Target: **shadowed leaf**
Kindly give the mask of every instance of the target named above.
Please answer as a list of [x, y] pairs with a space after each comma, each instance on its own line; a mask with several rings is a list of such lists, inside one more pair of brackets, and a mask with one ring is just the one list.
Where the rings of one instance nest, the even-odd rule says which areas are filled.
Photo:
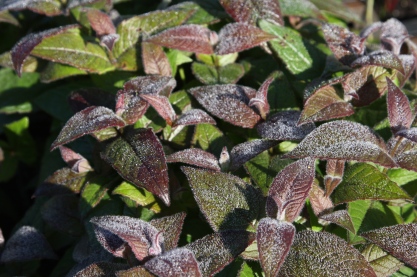
[[389, 51], [376, 51], [367, 55], [360, 57], [352, 62], [350, 66], [355, 67], [371, 65], [376, 66], [381, 66], [387, 68], [395, 69], [403, 74], [405, 73], [403, 65], [401, 59], [396, 55]]
[[290, 251], [278, 275], [280, 277], [291, 277], [296, 276], [300, 277], [321, 276], [326, 276], [343, 277], [347, 276], [362, 277], [375, 277], [377, 276], [371, 267], [358, 250], [347, 244], [346, 241], [332, 234], [325, 232], [315, 232], [307, 230], [297, 233]]
[[[49, 62], [45, 69], [42, 71], [41, 76], [41, 82], [44, 83], [48, 83], [69, 77], [79, 75], [85, 75], [89, 74], [86, 71], [78, 69], [78, 68], [63, 64]], [[25, 68], [23, 68], [24, 72]]]
[[294, 158], [313, 157], [326, 160], [331, 159], [347, 160], [364, 161], [368, 161], [376, 163], [386, 167], [397, 167], [395, 161], [389, 156], [383, 139], [378, 136], [368, 127], [358, 123], [340, 120], [323, 124], [314, 130], [292, 151], [284, 155], [285, 158]]
[[192, 65], [192, 71], [194, 75], [198, 80], [204, 84], [210, 85], [219, 84], [234, 84], [243, 76], [245, 72], [243, 66], [239, 64], [235, 63], [228, 64], [223, 66], [218, 66], [205, 64], [194, 62]]
[[370, 25], [361, 30], [360, 34], [358, 35], [362, 38], [367, 38], [373, 33], [381, 29], [383, 23], [379, 21], [375, 22], [374, 22]]
[[390, 254], [400, 259], [409, 264], [415, 268], [417, 268], [417, 223], [412, 223], [410, 224], [403, 224], [386, 227], [364, 233], [360, 233], [363, 237], [379, 246]]
[[73, 171], [76, 173], [82, 173], [86, 172], [91, 171], [93, 170], [90, 165], [88, 161], [81, 155], [75, 152], [69, 148], [63, 146], [59, 146], [59, 151], [60, 149], [61, 156], [63, 159], [71, 169]]
[[400, 54], [400, 50], [402, 45], [404, 41], [409, 35], [407, 29], [404, 24], [394, 18], [392, 18], [383, 23], [381, 30], [381, 34], [380, 37], [382, 46], [386, 49], [393, 52], [395, 54]]
[[246, 229], [259, 214], [261, 202], [261, 192], [251, 185], [246, 183], [241, 179], [235, 176], [225, 173], [187, 167], [182, 167], [183, 171], [186, 175], [196, 200], [201, 210], [204, 214], [207, 220], [215, 231], [230, 229]]
[[142, 42], [141, 46], [142, 48], [142, 61], [145, 73], [148, 74], [157, 74], [163, 76], [172, 76], [172, 71], [167, 57], [161, 46], [148, 42]]
[[87, 89], [80, 89], [72, 91], [68, 99], [69, 104], [74, 112], [78, 112], [88, 107], [93, 106], [102, 106], [106, 107], [110, 109], [114, 108], [115, 104], [115, 99], [114, 94], [95, 88], [89, 88]]
[[177, 118], [178, 119], [174, 122], [173, 127], [183, 125], [195, 125], [203, 123], [216, 125], [216, 121], [204, 111], [200, 109], [192, 109], [185, 112]]
[[404, 265], [398, 260], [385, 252], [379, 247], [373, 244], [368, 244], [363, 251], [362, 249], [362, 254], [372, 267], [377, 275], [378, 276], [391, 276], [399, 269]]
[[210, 153], [198, 148], [190, 148], [172, 154], [166, 157], [168, 163], [179, 162], [188, 164], [200, 167], [217, 171], [221, 171], [219, 166], [217, 157]]
[[196, 147], [200, 148], [214, 154], [216, 156], [220, 156], [224, 147], [228, 148], [232, 148], [232, 145], [225, 135], [215, 126], [208, 124], [199, 124], [195, 126], [195, 130], [192, 141], [192, 145]]
[[388, 78], [386, 78], [387, 84], [388, 84], [387, 101], [388, 117], [392, 133], [395, 135], [400, 131], [405, 129], [409, 129], [412, 123], [414, 117], [411, 109], [409, 101], [406, 95]]
[[[401, 87], [405, 82], [405, 81], [409, 79], [411, 75], [414, 71], [416, 67], [416, 58], [412, 55], [399, 55], [399, 57], [403, 65], [404, 71], [404, 77], [402, 82], [401, 83]], [[417, 47], [416, 45], [416, 49], [417, 51]]]
[[15, 25], [15, 26], [19, 26], [19, 22], [9, 11], [0, 9], [0, 22], [3, 22]]
[[117, 34], [107, 34], [109, 35], [105, 35], [101, 37], [100, 38], [100, 45], [104, 46], [105, 47], [111, 52], [117, 40], [119, 40], [120, 36]]
[[164, 249], [167, 251], [176, 248], [177, 246], [186, 215], [186, 213], [182, 212], [181, 213], [177, 213], [171, 216], [167, 216], [157, 219], [152, 219], [149, 223], [163, 233], [164, 237]]
[[242, 23], [230, 23], [225, 26], [220, 30], [219, 37], [219, 42], [216, 48], [215, 52], [219, 55], [223, 55], [241, 51], [252, 48], [270, 40], [276, 37], [254, 26]]
[[69, 119], [62, 129], [56, 140], [51, 144], [51, 150], [53, 150], [59, 146], [70, 142], [82, 136], [105, 129], [109, 127], [125, 127], [125, 122], [111, 110], [107, 108], [100, 106], [91, 106], [79, 112]]
[[265, 273], [265, 277], [273, 277], [277, 275], [282, 264], [283, 264], [293, 242], [295, 233], [295, 227], [290, 223], [269, 218], [263, 218], [259, 223], [257, 230], [257, 242], [260, 262]]
[[406, 138], [409, 140], [414, 141], [412, 142], [417, 142], [417, 128], [415, 127], [408, 129], [404, 129], [397, 132], [396, 135]]
[[117, 271], [124, 270], [129, 267], [125, 264], [119, 264], [107, 262], [98, 262], [89, 265], [75, 274], [74, 277], [99, 277], [114, 276]]
[[284, 24], [283, 19], [278, 1], [268, 0], [253, 1], [249, 0], [220, 0], [221, 5], [224, 7], [227, 12], [235, 21], [248, 24], [255, 25], [259, 19], [263, 19], [276, 23], [274, 24], [282, 25]]
[[110, 16], [105, 13], [104, 13], [97, 9], [93, 9], [89, 8], [88, 10], [87, 8], [87, 17], [92, 29], [95, 31], [97, 36], [100, 37], [110, 34], [115, 34], [116, 32], [115, 26], [114, 26]]
[[355, 229], [352, 222], [351, 218], [347, 210], [340, 210], [327, 214], [322, 215], [318, 218], [325, 220], [338, 225], [353, 233], [356, 233]]
[[236, 170], [245, 163], [259, 154], [264, 151], [268, 149], [277, 145], [279, 142], [272, 140], [254, 139], [256, 140], [249, 141], [239, 144], [232, 148], [230, 152], [230, 163], [229, 170], [232, 171]]
[[34, 1], [20, 0], [9, 1], [2, 1], [0, 4], [0, 11], [6, 10], [19, 11], [24, 9], [28, 9], [34, 12], [39, 14], [43, 14], [47, 16], [54, 16], [62, 14], [63, 7], [61, 1], [57, 0], [38, 0]]
[[267, 215], [270, 217], [292, 222], [297, 218], [305, 204], [305, 201], [312, 187], [315, 175], [315, 159], [309, 158], [305, 158], [286, 166], [274, 179], [269, 190], [266, 208]]
[[314, 182], [311, 189], [309, 193], [309, 200], [314, 213], [317, 216], [332, 210], [334, 206], [331, 200], [328, 196], [326, 196], [324, 191]]
[[101, 153], [101, 157], [111, 165], [123, 178], [139, 187], [143, 187], [160, 198], [168, 207], [170, 204], [169, 189], [167, 169], [166, 161], [162, 146], [158, 139], [151, 129], [131, 129], [124, 132], [123, 137], [119, 137], [107, 144]]
[[143, 94], [142, 93], [140, 97], [147, 101], [157, 112], [166, 122], [167, 124], [171, 126], [176, 119], [176, 114], [172, 106], [169, 101], [168, 97], [163, 95]]
[[213, 85], [211, 86], [198, 87], [190, 89], [189, 91], [198, 101], [202, 106], [212, 114], [232, 124], [245, 128], [252, 128], [257, 124], [260, 119], [260, 116], [248, 106], [250, 99], [255, 98], [256, 92], [253, 88], [237, 85]]

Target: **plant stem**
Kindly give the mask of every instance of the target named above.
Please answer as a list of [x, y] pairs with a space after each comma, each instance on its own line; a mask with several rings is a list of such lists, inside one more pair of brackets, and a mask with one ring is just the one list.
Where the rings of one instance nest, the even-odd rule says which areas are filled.
[[366, 24], [369, 25], [373, 23], [374, 1], [375, 0], [367, 0], [366, 5]]

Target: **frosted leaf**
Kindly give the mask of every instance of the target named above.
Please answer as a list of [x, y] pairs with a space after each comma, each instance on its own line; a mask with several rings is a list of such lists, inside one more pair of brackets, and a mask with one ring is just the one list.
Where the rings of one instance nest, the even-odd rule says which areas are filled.
[[276, 37], [254, 26], [242, 23], [229, 23], [220, 30], [219, 37], [219, 42], [215, 50], [216, 54], [223, 55], [241, 51], [252, 48], [270, 40]]
[[313, 157], [326, 160], [331, 159], [363, 161], [368, 161], [376, 163], [386, 167], [397, 167], [396, 163], [388, 154], [384, 141], [368, 127], [355, 122], [345, 121], [341, 120], [327, 123], [320, 126], [307, 135], [295, 149], [283, 156], [286, 158], [294, 158]]
[[157, 74], [163, 76], [172, 76], [172, 71], [170, 66], [169, 61], [162, 47], [158, 45], [148, 42], [142, 42], [141, 46], [142, 52], [142, 62], [144, 69], [145, 73], [150, 75], [153, 74]]
[[383, 23], [381, 30], [381, 34], [380, 37], [382, 46], [386, 49], [393, 52], [395, 54], [400, 54], [400, 50], [403, 43], [405, 39], [409, 37], [408, 31], [404, 25], [398, 19], [392, 18]]
[[70, 168], [66, 167], [56, 171], [40, 184], [37, 188], [34, 194], [34, 197], [55, 195], [59, 194], [63, 194], [80, 193], [81, 189], [85, 182], [87, 176], [87, 172], [77, 173], [73, 171]]
[[110, 253], [116, 257], [126, 258], [130, 250], [130, 246], [123, 240], [117, 235], [103, 228], [96, 226], [94, 226], [94, 230], [96, 237], [98, 241], [103, 247], [105, 249]]
[[191, 149], [186, 149], [182, 151], [177, 152], [167, 156], [167, 162], [170, 163], [175, 162], [179, 162], [188, 164], [200, 167], [217, 171], [220, 171], [220, 169], [216, 156], [210, 153], [198, 148], [189, 148]]
[[269, 218], [263, 218], [259, 223], [257, 230], [257, 242], [260, 262], [266, 277], [272, 277], [277, 276], [280, 268], [289, 252], [294, 239], [295, 231], [295, 227], [290, 223]]
[[256, 96], [256, 92], [253, 88], [237, 85], [214, 85], [210, 86], [196, 87], [188, 90], [206, 110], [212, 114], [234, 125], [246, 128], [253, 128], [261, 119], [259, 115], [252, 109], [248, 105], [249, 101]]
[[22, 226], [8, 239], [3, 250], [0, 260], [1, 263], [18, 262], [43, 259], [57, 259], [57, 257], [54, 253], [51, 247], [42, 233], [41, 233], [33, 227], [29, 226]]
[[43, 14], [47, 16], [54, 16], [62, 14], [62, 3], [58, 0], [5, 0], [0, 2], [0, 11], [7, 11], [5, 10], [17, 11], [25, 9], [28, 9], [34, 12], [39, 14]]
[[284, 25], [283, 19], [280, 8], [279, 1], [267, 0], [256, 1], [246, 0], [220, 0], [221, 5], [223, 6], [226, 11], [235, 21], [248, 24], [255, 25], [259, 19], [264, 19], [272, 22], [279, 25]]
[[278, 275], [280, 277], [291, 277], [295, 276], [300, 277], [321, 276], [344, 277], [348, 276], [357, 277], [375, 277], [377, 276], [369, 264], [357, 249], [351, 246], [344, 240], [332, 234], [325, 232], [315, 232], [308, 230], [297, 233], [290, 251]]
[[155, 277], [155, 275], [151, 273], [143, 267], [139, 266], [138, 266], [125, 270], [121, 270], [116, 272], [115, 276], [118, 277]]
[[409, 101], [406, 95], [388, 78], [386, 78], [388, 86], [387, 99], [388, 118], [390, 123], [391, 130], [394, 135], [397, 135], [398, 132], [405, 129], [409, 129], [411, 125], [414, 118], [410, 105]]
[[56, 28], [48, 30], [38, 33], [34, 34], [30, 34], [24, 37], [12, 48], [11, 52], [11, 56], [14, 68], [17, 74], [21, 76], [23, 64], [25, 60], [35, 47], [42, 42], [45, 38], [54, 36], [65, 32], [70, 29], [79, 28], [79, 25], [73, 24], [75, 25], [69, 25]]
[[231, 174], [188, 167], [182, 167], [182, 170], [186, 175], [195, 198], [202, 212], [211, 226], [215, 231], [231, 229], [245, 229], [251, 224], [253, 220], [258, 218], [261, 206], [261, 192], [251, 185], [246, 183], [241, 179]]
[[311, 158], [306, 158], [297, 161], [285, 167], [282, 171], [277, 174], [272, 183], [269, 190], [266, 206], [266, 212], [269, 217], [276, 218], [290, 222], [294, 221], [300, 213], [311, 190], [315, 175], [315, 159]]
[[112, 109], [115, 105], [115, 99], [114, 94], [95, 88], [89, 88], [87, 89], [79, 89], [71, 92], [68, 98], [69, 105], [74, 112], [78, 112], [88, 107], [93, 106], [103, 106]]
[[120, 264], [107, 262], [98, 262], [89, 265], [72, 276], [77, 277], [99, 277], [114, 276], [117, 271], [124, 270], [128, 268], [128, 265], [124, 264]]
[[347, 210], [339, 210], [328, 214], [324, 214], [319, 216], [320, 219], [325, 220], [338, 225], [347, 230], [348, 230], [353, 233], [356, 233], [355, 229], [353, 225], [352, 220]]
[[386, 276], [390, 276], [392, 275], [403, 266], [403, 263], [398, 260], [392, 256], [388, 254], [379, 247], [373, 244], [368, 244], [362, 252], [362, 254], [372, 267], [377, 275], [382, 277]]
[[169, 189], [169, 185], [166, 161], [165, 155], [161, 143], [151, 129], [129, 129], [124, 132], [123, 136], [111, 141], [105, 145], [104, 150], [100, 153], [101, 157], [113, 167], [123, 178], [139, 187], [143, 187], [160, 198], [168, 207], [170, 204]]
[[381, 29], [383, 23], [379, 21], [377, 22], [375, 22], [363, 29], [360, 33], [360, 37], [362, 38], [366, 38], [373, 33]]
[[386, 227], [360, 234], [362, 236], [373, 243], [379, 246], [393, 256], [400, 259], [415, 268], [417, 268], [417, 223], [413, 223], [409, 224], [403, 224]]
[[326, 196], [323, 190], [314, 182], [308, 196], [312, 208], [315, 215], [318, 216], [321, 214], [325, 213], [332, 210], [334, 206], [331, 200], [328, 196]]
[[417, 128], [415, 127], [408, 129], [404, 129], [397, 132], [396, 135], [406, 138], [409, 140], [414, 141], [412, 142], [417, 142]]
[[245, 163], [253, 158], [262, 152], [268, 149], [277, 145], [279, 142], [272, 140], [254, 139], [256, 140], [249, 141], [239, 144], [232, 148], [230, 152], [230, 161], [229, 170], [232, 171], [236, 170], [240, 167]]
[[213, 40], [217, 40], [212, 37], [217, 37], [217, 34], [211, 31], [207, 28], [200, 25], [188, 24], [190, 25], [184, 25], [168, 29], [162, 32], [148, 38], [145, 42], [150, 42], [165, 47], [172, 48], [184, 51], [207, 54], [213, 54], [212, 44]]
[[399, 56], [389, 51], [380, 50], [371, 53], [367, 55], [360, 57], [352, 62], [350, 66], [355, 67], [365, 66], [367, 65], [382, 66], [382, 67], [394, 69], [404, 74], [404, 68]]
[[175, 214], [171, 216], [167, 216], [157, 219], [152, 219], [149, 223], [160, 231], [164, 234], [164, 246], [166, 251], [173, 249], [177, 247], [178, 242], [184, 222], [186, 215], [183, 211]]
[[[401, 168], [408, 169], [408, 170], [417, 171], [417, 143], [411, 140], [407, 139], [402, 139], [398, 136], [399, 137], [392, 138], [388, 143], [388, 145], [390, 152], [394, 152], [394, 156], [395, 160]], [[414, 131], [414, 128], [409, 129]]]
[[[399, 57], [403, 65], [404, 71], [404, 75], [403, 80], [401, 86], [407, 80], [408, 80], [411, 75], [414, 71], [416, 67], [416, 59], [414, 55], [399, 55]], [[417, 49], [416, 49], [415, 51], [417, 51]], [[417, 45], [416, 47], [417, 48]]]
[[100, 106], [91, 106], [79, 112], [78, 112], [68, 120], [64, 126], [56, 139], [51, 146], [51, 151], [61, 145], [66, 144], [82, 136], [105, 129], [109, 127], [124, 127], [125, 123], [123, 119], [118, 116], [111, 110], [107, 108]]
[[176, 114], [172, 106], [169, 101], [168, 97], [161, 95], [143, 94], [142, 93], [141, 98], [147, 101], [157, 112], [166, 122], [167, 124], [171, 126], [176, 119]]
[[143, 266], [150, 271], [160, 277], [187, 277], [191, 276], [196, 277], [200, 277], [201, 273], [198, 266], [198, 263], [192, 251], [186, 248], [178, 248], [162, 254], [148, 261]]
[[174, 122], [173, 127], [183, 125], [195, 125], [203, 123], [216, 125], [216, 121], [204, 111], [200, 109], [192, 109], [190, 110], [185, 112], [177, 118], [178, 119]]
[[114, 25], [109, 15], [106, 14], [97, 9], [92, 8], [88, 8], [86, 14], [91, 27], [96, 33], [97, 36], [100, 37], [110, 34], [115, 34], [116, 30]]
[[258, 134], [263, 138], [267, 139], [278, 140], [300, 140], [304, 139], [307, 135], [315, 129], [314, 123], [307, 123], [300, 126], [297, 126], [301, 113], [298, 111], [281, 111], [271, 116], [264, 122], [260, 123], [257, 127]]
[[261, 86], [258, 90], [256, 94], [256, 97], [251, 99], [249, 103], [249, 106], [255, 106], [258, 110], [261, 115], [262, 118], [265, 119], [269, 113], [270, 109], [270, 105], [269, 105], [267, 96], [269, 87], [274, 80], [274, 79], [278, 77], [279, 73], [276, 71], [272, 73], [271, 73], [269, 77], [263, 82]]
[[231, 230], [229, 231], [224, 231], [208, 235], [185, 246], [185, 247], [193, 252], [198, 262], [199, 267], [203, 277], [213, 276], [236, 258], [240, 254], [255, 240], [255, 234], [244, 230]]
[[[93, 225], [96, 235], [103, 247], [107, 245], [123, 247], [120, 245], [122, 241], [128, 244], [137, 259], [141, 261], [150, 256], [158, 255], [164, 251], [164, 239], [162, 233], [149, 223], [136, 218], [125, 216], [102, 216], [100, 217], [93, 217], [90, 221]], [[118, 239], [114, 237], [116, 235]], [[118, 250], [122, 248], [117, 248]]]
[[90, 165], [88, 161], [81, 155], [75, 152], [69, 148], [63, 146], [59, 146], [60, 153], [62, 158], [72, 170], [76, 173], [84, 173], [93, 170]]

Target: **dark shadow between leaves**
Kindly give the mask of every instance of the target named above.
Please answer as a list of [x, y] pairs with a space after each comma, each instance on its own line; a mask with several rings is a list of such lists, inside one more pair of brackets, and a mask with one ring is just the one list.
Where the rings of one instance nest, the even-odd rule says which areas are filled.
[[[365, 83], [361, 88], [357, 90], [357, 94], [359, 97], [359, 99], [352, 99], [352, 103], [355, 107], [359, 107], [366, 106], [370, 104], [380, 98], [382, 94], [379, 90], [375, 82], [375, 78], [373, 74], [370, 74], [367, 79]], [[385, 87], [384, 91], [384, 93], [386, 89]]]

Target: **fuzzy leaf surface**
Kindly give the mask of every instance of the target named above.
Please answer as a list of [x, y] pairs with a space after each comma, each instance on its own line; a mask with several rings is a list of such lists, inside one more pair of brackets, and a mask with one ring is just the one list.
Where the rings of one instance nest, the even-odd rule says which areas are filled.
[[177, 120], [173, 123], [173, 127], [183, 125], [195, 125], [203, 123], [207, 124], [211, 124], [215, 125], [216, 121], [204, 111], [200, 109], [192, 109], [185, 112], [177, 118]]
[[137, 267], [131, 267], [130, 269], [117, 271], [115, 276], [118, 277], [155, 277], [155, 275], [151, 273], [143, 267], [139, 266], [135, 266]]
[[413, 113], [411, 109], [409, 101], [406, 95], [388, 78], [386, 80], [388, 85], [387, 100], [388, 117], [390, 124], [392, 133], [395, 135], [399, 131], [406, 129], [409, 129], [412, 123], [413, 119]]
[[259, 19], [263, 19], [276, 23], [274, 24], [282, 25], [284, 24], [279, 3], [279, 1], [267, 0], [256, 1], [248, 0], [220, 0], [221, 5], [225, 8], [226, 11], [235, 21], [252, 25], [256, 25]]
[[353, 233], [355, 233], [356, 232], [349, 214], [348, 211], [344, 210], [339, 210], [334, 212], [320, 216], [320, 219], [322, 219], [338, 225]]
[[362, 254], [365, 258], [370, 264], [373, 268], [377, 276], [391, 276], [399, 269], [403, 266], [403, 263], [387, 253], [379, 247], [373, 244], [368, 244], [363, 251], [362, 249]]
[[142, 42], [141, 46], [142, 48], [142, 61], [145, 73], [150, 75], [157, 74], [163, 76], [172, 76], [172, 71], [167, 57], [161, 46], [148, 42]]
[[[407, 139], [403, 139], [400, 137], [396, 137], [388, 140], [388, 147], [392, 153], [393, 151], [395, 160], [398, 164], [402, 168], [414, 171], [417, 171], [417, 143], [411, 140]], [[409, 129], [414, 131], [414, 128]], [[399, 133], [402, 134], [401, 130]]]
[[259, 154], [264, 151], [268, 149], [277, 145], [277, 141], [272, 140], [255, 139], [255, 140], [245, 142], [237, 145], [231, 150], [230, 155], [230, 165], [229, 170], [232, 171], [236, 170], [245, 163]]
[[180, 212], [173, 215], [151, 220], [149, 223], [160, 231], [162, 231], [164, 236], [164, 246], [166, 251], [176, 248], [177, 246], [186, 215], [184, 212]]
[[171, 126], [176, 119], [176, 114], [172, 106], [169, 101], [168, 97], [163, 95], [141, 94], [141, 98], [145, 99], [157, 112], [167, 123], [167, 124]]
[[100, 37], [106, 35], [111, 34], [115, 34], [116, 30], [110, 17], [105, 13], [104, 13], [97, 9], [87, 9], [87, 17], [91, 27], [96, 33], [96, 35]]
[[309, 193], [309, 198], [311, 206], [315, 215], [318, 216], [321, 214], [325, 213], [328, 211], [332, 210], [334, 206], [330, 198], [326, 196], [324, 191], [315, 183], [313, 183], [312, 188]]
[[179, 162], [200, 167], [217, 171], [221, 171], [219, 166], [217, 157], [210, 153], [198, 148], [190, 148], [172, 154], [166, 157], [168, 163]]
[[81, 155], [75, 152], [69, 148], [62, 146], [59, 147], [59, 148], [61, 155], [62, 158], [73, 171], [77, 173], [82, 173], [90, 171], [92, 171], [92, 169], [87, 160]]
[[387, 68], [395, 69], [403, 74], [405, 74], [404, 68], [401, 59], [396, 55], [389, 51], [376, 51], [361, 57], [352, 62], [350, 66], [355, 67], [371, 65], [377, 66], [381, 66]]
[[[250, 225], [253, 220], [257, 218], [261, 207], [261, 193], [254, 187], [236, 176], [225, 173], [187, 167], [182, 167], [183, 171], [186, 175], [196, 200], [201, 210], [212, 227], [215, 231], [231, 229], [245, 229]], [[227, 194], [223, 193], [227, 190]]]
[[62, 3], [58, 0], [39, 0], [33, 1], [17, 0], [11, 1], [3, 1], [0, 4], [0, 11], [9, 10], [15, 11], [19, 11], [24, 9], [28, 9], [34, 12], [39, 14], [43, 14], [47, 16], [54, 16], [62, 14]]
[[404, 24], [394, 18], [392, 18], [383, 23], [381, 30], [381, 36], [380, 34], [381, 43], [385, 49], [389, 50], [398, 55], [400, 52], [401, 47], [404, 41], [409, 35], [407, 29]]

